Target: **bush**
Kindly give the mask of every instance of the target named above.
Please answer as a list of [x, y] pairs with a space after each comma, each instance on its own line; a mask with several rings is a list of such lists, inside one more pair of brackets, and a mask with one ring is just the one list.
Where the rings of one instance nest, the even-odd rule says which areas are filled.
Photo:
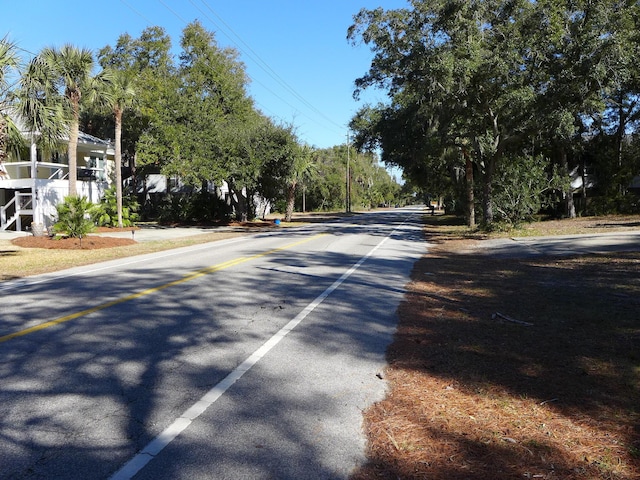
[[[118, 227], [117, 206], [117, 201], [116, 186], [114, 185], [107, 190], [100, 204], [93, 205], [91, 209], [91, 216], [95, 224], [100, 226]], [[139, 206], [138, 202], [133, 198], [129, 196], [123, 196], [122, 221], [123, 227], [128, 227], [133, 226], [134, 222], [138, 221], [139, 217], [137, 213]]]
[[95, 229], [95, 226], [91, 218], [90, 211], [94, 205], [84, 197], [70, 196], [65, 198], [63, 203], [56, 205], [58, 218], [53, 228], [56, 233], [64, 233], [70, 237], [75, 238], [82, 238]]
[[286, 200], [282, 199], [279, 199], [274, 202], [273, 207], [273, 212], [282, 213], [286, 212]]
[[640, 198], [631, 192], [625, 195], [617, 194], [615, 196], [607, 197], [602, 196], [598, 197], [592, 197], [588, 199], [587, 205], [584, 211], [584, 215], [589, 216], [597, 216], [619, 214], [631, 215], [640, 213]]
[[494, 177], [493, 196], [495, 211], [495, 220], [497, 224], [503, 223], [507, 225], [515, 226], [532, 220], [534, 216], [544, 207], [545, 193], [546, 192], [561, 185], [561, 179], [555, 170], [549, 175], [549, 160], [543, 157], [519, 156], [512, 158], [505, 158], [503, 162], [499, 164]]
[[225, 221], [229, 219], [230, 215], [230, 208], [222, 201], [212, 194], [208, 193], [204, 194], [200, 192], [196, 194], [174, 194], [164, 196], [155, 209], [155, 215], [158, 221], [165, 223], [183, 223], [187, 224], [202, 223], [209, 223], [217, 221]]

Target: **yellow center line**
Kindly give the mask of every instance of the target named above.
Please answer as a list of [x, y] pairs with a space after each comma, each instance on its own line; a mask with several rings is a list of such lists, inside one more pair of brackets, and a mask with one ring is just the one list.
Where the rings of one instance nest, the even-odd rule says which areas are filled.
[[225, 262], [192, 272], [179, 279], [120, 298], [65, 316], [12, 333], [0, 337], [0, 343], [8, 341], [14, 338], [20, 337], [63, 323], [109, 308], [113, 306], [143, 297], [171, 287], [176, 286], [212, 273], [253, 260], [267, 256], [311, 241], [326, 234], [322, 233], [290, 244], [247, 257], [241, 257]]

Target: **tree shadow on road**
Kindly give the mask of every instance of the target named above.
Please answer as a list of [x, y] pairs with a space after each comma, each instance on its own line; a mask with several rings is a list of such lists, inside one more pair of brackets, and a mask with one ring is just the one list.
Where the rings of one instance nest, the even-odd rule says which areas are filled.
[[[250, 244], [245, 258], [253, 258], [261, 268], [206, 270], [191, 277], [193, 269], [158, 268], [132, 263], [113, 283], [109, 274], [81, 274], [43, 284], [24, 285], [16, 299], [16, 313], [2, 317], [2, 330], [15, 331], [22, 325], [35, 325], [46, 320], [62, 320], [54, 326], [2, 343], [0, 367], [1, 394], [0, 440], [7, 455], [2, 467], [10, 478], [38, 477], [73, 478], [106, 478], [151, 441], [174, 420], [340, 277], [346, 267], [355, 264], [362, 255], [348, 255], [331, 249], [311, 255], [306, 251], [271, 251], [268, 255]], [[316, 347], [329, 356], [344, 355], [344, 364], [373, 361], [381, 364], [397, 318], [393, 313], [403, 294], [401, 287], [417, 255], [389, 251], [390, 258], [367, 260], [347, 283], [318, 309], [330, 309], [325, 320], [300, 326], [295, 335], [303, 356]], [[291, 457], [306, 459], [296, 472], [309, 468], [321, 478], [346, 475], [328, 467], [326, 446], [315, 445], [313, 435], [304, 431], [283, 411], [285, 421], [277, 425], [280, 443], [305, 446], [302, 458], [292, 452]], [[415, 244], [416, 251], [424, 248], [420, 229], [388, 219], [373, 232], [370, 248], [393, 231], [396, 237]], [[331, 415], [343, 399], [318, 394], [289, 404], [313, 415]], [[243, 454], [226, 447], [216, 453], [244, 463], [278, 452], [278, 445], [269, 446], [265, 439]], [[273, 375], [261, 379], [275, 402], [284, 404], [282, 380]], [[235, 407], [251, 418], [251, 407], [234, 396]], [[32, 407], [22, 410], [12, 405], [28, 397]], [[344, 228], [353, 233], [361, 233], [358, 223]], [[382, 384], [373, 371], [366, 382]], [[329, 235], [344, 236], [345, 230], [330, 229]], [[355, 299], [371, 298], [362, 308]], [[309, 232], [292, 235], [306, 237]]]

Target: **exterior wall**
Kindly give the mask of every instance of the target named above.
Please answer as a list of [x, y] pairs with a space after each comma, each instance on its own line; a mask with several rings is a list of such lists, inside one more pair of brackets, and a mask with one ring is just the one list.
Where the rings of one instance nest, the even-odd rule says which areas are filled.
[[[36, 180], [36, 186], [37, 204], [40, 211], [35, 213], [36, 219], [36, 223], [42, 223], [45, 227], [49, 227], [55, 222], [57, 215], [56, 206], [64, 201], [64, 199], [68, 194], [68, 181], [64, 180], [45, 181], [41, 180]], [[79, 181], [77, 185], [79, 196], [84, 196], [94, 203], [98, 203], [103, 196], [106, 188], [108, 187], [106, 182], [91, 182]], [[39, 216], [41, 221], [36, 218]]]
[[[36, 223], [42, 223], [46, 228], [51, 226], [56, 222], [57, 214], [56, 205], [62, 202], [64, 197], [68, 195], [68, 181], [64, 180], [56, 180], [52, 181], [40, 180], [36, 180], [36, 187], [37, 202], [40, 212], [34, 213]], [[41, 221], [38, 222], [37, 216], [41, 216]]]

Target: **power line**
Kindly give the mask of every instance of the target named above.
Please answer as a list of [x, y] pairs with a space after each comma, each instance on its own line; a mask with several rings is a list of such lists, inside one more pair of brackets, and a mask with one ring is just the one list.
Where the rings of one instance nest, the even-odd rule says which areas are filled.
[[148, 25], [153, 25], [153, 22], [152, 22], [146, 17], [126, 1], [125, 0], [121, 0], [121, 2], [136, 14], [142, 18], [146, 21]]
[[[262, 59], [224, 20], [221, 16], [212, 9], [205, 0], [200, 0], [225, 26], [251, 53], [254, 58], [254, 61], [267, 73], [279, 83], [295, 97], [299, 100], [306, 106], [332, 124], [342, 130], [342, 126], [338, 124], [328, 117], [308, 101], [301, 95], [279, 75], [271, 68], [269, 64]], [[247, 52], [241, 49], [241, 48], [234, 40], [234, 44], [246, 54]], [[192, 0], [189, 1], [193, 4]]]
[[175, 16], [179, 19], [184, 23], [187, 24], [188, 22], [179, 15], [172, 9], [162, 0], [158, 0], [161, 4]]
[[[259, 67], [299, 101], [303, 103], [306, 107], [327, 121], [332, 127], [336, 127], [340, 130], [333, 131], [342, 133], [344, 126], [338, 124], [319, 110], [298, 93], [289, 85], [263, 60], [251, 48], [204, 0], [201, 2], [225, 25], [225, 29], [191, 0], [188, 1], [210, 22], [223, 34], [243, 53]], [[308, 119], [326, 128], [329, 125], [323, 125], [317, 120], [307, 115], [298, 108], [287, 101], [267, 87], [261, 82], [252, 77], [247, 73], [250, 80], [260, 85], [277, 98], [292, 108], [298, 111]], [[170, 12], [185, 24], [188, 23], [162, 0], [158, 1]], [[239, 41], [234, 40], [226, 30], [227, 28]], [[245, 45], [247, 49], [242, 48], [238, 43], [238, 41]]]

